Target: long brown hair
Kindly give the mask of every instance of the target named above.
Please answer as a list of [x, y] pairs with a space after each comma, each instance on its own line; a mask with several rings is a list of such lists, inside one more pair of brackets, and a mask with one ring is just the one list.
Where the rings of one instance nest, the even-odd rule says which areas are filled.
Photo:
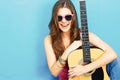
[[70, 26], [72, 26], [70, 30], [70, 44], [75, 40], [79, 40], [80, 38], [80, 30], [78, 26], [78, 22], [77, 15], [75, 8], [73, 4], [70, 0], [60, 0], [58, 1], [57, 1], [53, 8], [52, 15], [49, 25], [51, 40], [52, 46], [57, 59], [58, 59], [59, 56], [61, 56], [65, 49], [64, 45], [62, 43], [61, 31], [58, 26], [57, 17], [57, 13], [59, 9], [64, 7], [70, 9], [71, 11], [74, 15], [72, 21], [72, 25]]

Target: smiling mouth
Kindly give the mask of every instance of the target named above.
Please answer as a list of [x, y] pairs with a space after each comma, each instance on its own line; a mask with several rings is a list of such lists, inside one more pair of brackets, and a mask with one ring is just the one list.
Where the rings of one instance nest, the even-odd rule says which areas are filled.
[[65, 25], [61, 24], [62, 27], [66, 27], [70, 24]]

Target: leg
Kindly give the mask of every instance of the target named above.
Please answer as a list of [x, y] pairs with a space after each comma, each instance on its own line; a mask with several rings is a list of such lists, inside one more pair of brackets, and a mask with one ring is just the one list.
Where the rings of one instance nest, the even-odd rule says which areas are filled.
[[120, 80], [120, 58], [117, 58], [117, 59], [113, 61], [107, 65], [107, 71], [110, 78], [110, 80]]

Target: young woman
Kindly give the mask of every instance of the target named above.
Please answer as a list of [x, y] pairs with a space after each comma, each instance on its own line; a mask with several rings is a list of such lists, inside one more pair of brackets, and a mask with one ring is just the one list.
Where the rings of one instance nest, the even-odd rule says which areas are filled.
[[53, 8], [51, 20], [49, 25], [50, 33], [46, 38], [45, 37], [44, 43], [46, 54], [47, 59], [49, 68], [51, 72], [54, 76], [59, 76], [59, 79], [62, 80], [68, 80], [68, 77], [72, 77], [81, 75], [87, 72], [91, 71], [100, 67], [104, 65], [108, 64], [107, 66], [109, 71], [112, 70], [109, 63], [113, 61], [114, 59], [114, 65], [118, 63], [115, 59], [117, 58], [117, 56], [113, 49], [107, 44], [103, 41], [97, 36], [94, 34], [90, 32], [89, 33], [89, 42], [93, 45], [103, 50], [104, 52], [104, 53], [100, 58], [93, 62], [89, 64], [84, 66], [80, 65], [77, 65], [73, 68], [69, 70], [67, 62], [66, 63], [69, 53], [70, 55], [71, 51], [75, 50], [80, 47], [82, 46], [82, 41], [80, 36], [81, 32], [78, 26], [78, 23], [77, 16], [75, 8], [73, 4], [70, 0], [61, 0], [57, 1]]

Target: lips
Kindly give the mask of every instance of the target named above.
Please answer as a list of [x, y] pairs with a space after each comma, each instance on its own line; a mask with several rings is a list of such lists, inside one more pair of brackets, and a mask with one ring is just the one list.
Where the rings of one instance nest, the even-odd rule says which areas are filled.
[[61, 25], [62, 27], [66, 27], [70, 24], [64, 24], [66, 25], [62, 24]]

